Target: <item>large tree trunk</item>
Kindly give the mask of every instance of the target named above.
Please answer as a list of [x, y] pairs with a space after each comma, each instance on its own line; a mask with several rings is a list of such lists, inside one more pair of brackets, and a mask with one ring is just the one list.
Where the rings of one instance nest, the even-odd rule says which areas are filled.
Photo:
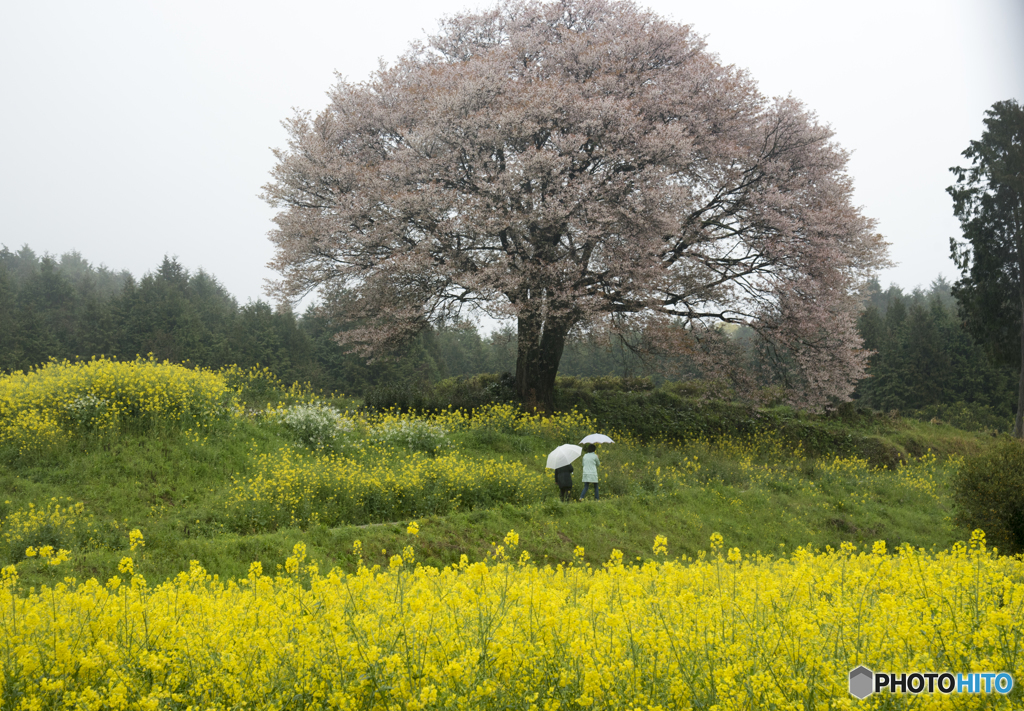
[[517, 394], [525, 409], [535, 409], [550, 414], [554, 409], [554, 391], [555, 381], [567, 334], [571, 324], [566, 320], [546, 318], [536, 313], [520, 313], [518, 320], [518, 347], [516, 369], [516, 384]]

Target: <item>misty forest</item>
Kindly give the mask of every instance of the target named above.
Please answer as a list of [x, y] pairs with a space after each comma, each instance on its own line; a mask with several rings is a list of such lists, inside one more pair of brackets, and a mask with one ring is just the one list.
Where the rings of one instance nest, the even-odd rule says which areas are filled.
[[[516, 332], [507, 325], [484, 333], [469, 320], [426, 330], [409, 343], [374, 361], [344, 351], [334, 338], [338, 328], [316, 304], [299, 314], [259, 301], [240, 305], [211, 274], [201, 270], [191, 273], [170, 256], [143, 276], [92, 265], [81, 253], [39, 256], [27, 245], [14, 252], [5, 246], [0, 252], [0, 364], [6, 372], [29, 369], [52, 359], [78, 359], [104, 355], [129, 360], [141, 355], [213, 368], [229, 365], [267, 367], [285, 382], [306, 382], [318, 390], [360, 396], [397, 397], [411, 389], [428, 391], [442, 380], [485, 374], [499, 376], [515, 371]], [[870, 355], [867, 376], [857, 384], [853, 397], [856, 406], [928, 420], [936, 418], [966, 429], [1010, 430], [1016, 398], [1016, 368], [996, 365], [962, 327], [949, 282], [940, 277], [927, 287], [906, 292], [895, 284], [884, 289], [871, 282], [856, 326]], [[761, 362], [753, 333], [741, 327], [729, 330], [738, 369], [732, 381], [705, 383], [698, 363], [686, 359], [651, 356], [634, 347], [642, 338], [579, 333], [569, 338], [558, 374], [590, 378], [612, 376], [636, 380], [635, 388], [669, 381], [692, 381], [707, 391], [757, 403], [777, 396], [769, 370]]]

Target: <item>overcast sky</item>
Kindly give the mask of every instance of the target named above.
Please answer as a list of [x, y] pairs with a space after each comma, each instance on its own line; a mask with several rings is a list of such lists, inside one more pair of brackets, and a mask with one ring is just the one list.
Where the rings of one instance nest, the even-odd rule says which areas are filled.
[[[336, 71], [351, 80], [365, 79], [381, 59], [393, 60], [414, 40], [434, 31], [441, 16], [491, 3], [439, 0], [364, 3], [292, 0], [288, 2], [192, 0], [3, 2], [0, 26], [0, 242], [13, 250], [27, 244], [39, 254], [76, 250], [94, 264], [141, 274], [155, 269], [164, 255], [176, 256], [185, 267], [213, 273], [240, 302], [262, 298], [272, 252], [267, 236], [272, 210], [257, 197], [274, 162], [271, 150], [287, 141], [281, 123], [295, 108], [321, 110]], [[793, 94], [835, 129], [837, 141], [850, 152], [857, 201], [891, 243], [891, 257], [899, 265], [881, 274], [882, 285], [926, 286], [940, 274], [956, 279], [947, 241], [959, 231], [945, 189], [970, 140], [980, 138], [984, 111], [998, 100], [1024, 101], [1024, 0], [704, 1], [655, 0], [639, 3], [676, 22], [693, 25], [723, 62], [748, 69], [767, 96]]]

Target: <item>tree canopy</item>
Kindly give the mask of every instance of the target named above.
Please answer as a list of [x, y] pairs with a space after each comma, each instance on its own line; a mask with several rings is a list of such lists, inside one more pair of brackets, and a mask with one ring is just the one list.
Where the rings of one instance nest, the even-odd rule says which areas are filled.
[[848, 397], [866, 358], [856, 334], [857, 289], [885, 260], [886, 244], [852, 202], [846, 155], [832, 140], [832, 133], [794, 98], [765, 99], [747, 73], [721, 63], [689, 27], [666, 21], [628, 1], [566, 0], [559, 2], [507, 2], [484, 12], [454, 15], [441, 22], [439, 32], [360, 84], [339, 79], [327, 108], [315, 115], [301, 111], [285, 123], [291, 135], [265, 188], [265, 199], [278, 210], [274, 232], [279, 297], [293, 298], [314, 290], [346, 296], [344, 343], [370, 355], [469, 306], [518, 321], [517, 389], [525, 403], [547, 407], [567, 335], [575, 328], [643, 329], [664, 347], [701, 353], [722, 322], [750, 324], [789, 370], [794, 401], [812, 405]]
[[957, 177], [956, 183], [947, 189], [953, 200], [954, 212], [961, 224], [963, 239], [951, 238], [950, 244], [953, 260], [961, 271], [961, 277], [953, 287], [965, 327], [999, 361], [1019, 365], [1021, 369], [1015, 427], [1016, 437], [1024, 435], [1024, 282], [1021, 275], [1024, 270], [1024, 108], [1014, 100], [996, 102], [986, 113], [981, 140], [971, 142], [963, 155], [971, 161], [970, 167], [954, 167], [950, 169]]

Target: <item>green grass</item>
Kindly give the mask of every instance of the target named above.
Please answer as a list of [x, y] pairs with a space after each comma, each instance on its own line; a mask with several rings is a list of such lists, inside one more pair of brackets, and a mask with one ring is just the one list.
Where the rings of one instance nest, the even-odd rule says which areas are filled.
[[[0, 451], [0, 518], [33, 503], [41, 507], [54, 496], [83, 502], [94, 521], [93, 544], [74, 550], [71, 562], [55, 569], [24, 557], [23, 550], [8, 550], [0, 564], [18, 562], [23, 581], [36, 585], [66, 576], [105, 579], [116, 573], [118, 560], [128, 552], [128, 531], [139, 527], [147, 539], [140, 570], [151, 583], [175, 576], [194, 560], [222, 578], [244, 577], [251, 562], [260, 561], [268, 573], [284, 563], [295, 543], [303, 540], [322, 567], [354, 568], [353, 543], [361, 540], [366, 564], [386, 566], [388, 558], [414, 542], [419, 563], [440, 566], [457, 563], [461, 554], [483, 560], [512, 528], [520, 534], [520, 550], [527, 550], [535, 561], [554, 564], [570, 561], [577, 546], [584, 547], [587, 561], [599, 565], [617, 548], [629, 559], [650, 558], [654, 535], [668, 536], [670, 556], [698, 556], [714, 531], [723, 534], [726, 546], [782, 556], [802, 545], [820, 549], [850, 541], [868, 548], [875, 541], [942, 549], [970, 535], [953, 524], [948, 482], [953, 467], [936, 464], [931, 494], [901, 477], [901, 470], [880, 471], [868, 476], [829, 472], [825, 459], [789, 457], [786, 473], [770, 476], [751, 473], [750, 462], [776, 461], [793, 441], [794, 424], [775, 441], [766, 436], [747, 449], [749, 462], [717, 448], [715, 437], [602, 447], [601, 500], [562, 504], [552, 482], [550, 498], [516, 507], [506, 504], [420, 519], [420, 532], [415, 541], [406, 531], [407, 520], [358, 526], [290, 528], [254, 535], [232, 533], [224, 509], [233, 476], [247, 474], [252, 455], [295, 444], [281, 427], [242, 417], [212, 423], [199, 441], [173, 429], [85, 442], [30, 459]], [[776, 425], [786, 417], [852, 441], [871, 435], [920, 454], [931, 447], [945, 454], [980, 451], [991, 439], [940, 425], [867, 419], [848, 422], [777, 412], [766, 420]], [[536, 435], [525, 436], [480, 429], [454, 435], [458, 450], [467, 456], [516, 458], [531, 467], [543, 467], [541, 457], [557, 443]], [[667, 484], [658, 474], [695, 456], [701, 460], [701, 472]]]

